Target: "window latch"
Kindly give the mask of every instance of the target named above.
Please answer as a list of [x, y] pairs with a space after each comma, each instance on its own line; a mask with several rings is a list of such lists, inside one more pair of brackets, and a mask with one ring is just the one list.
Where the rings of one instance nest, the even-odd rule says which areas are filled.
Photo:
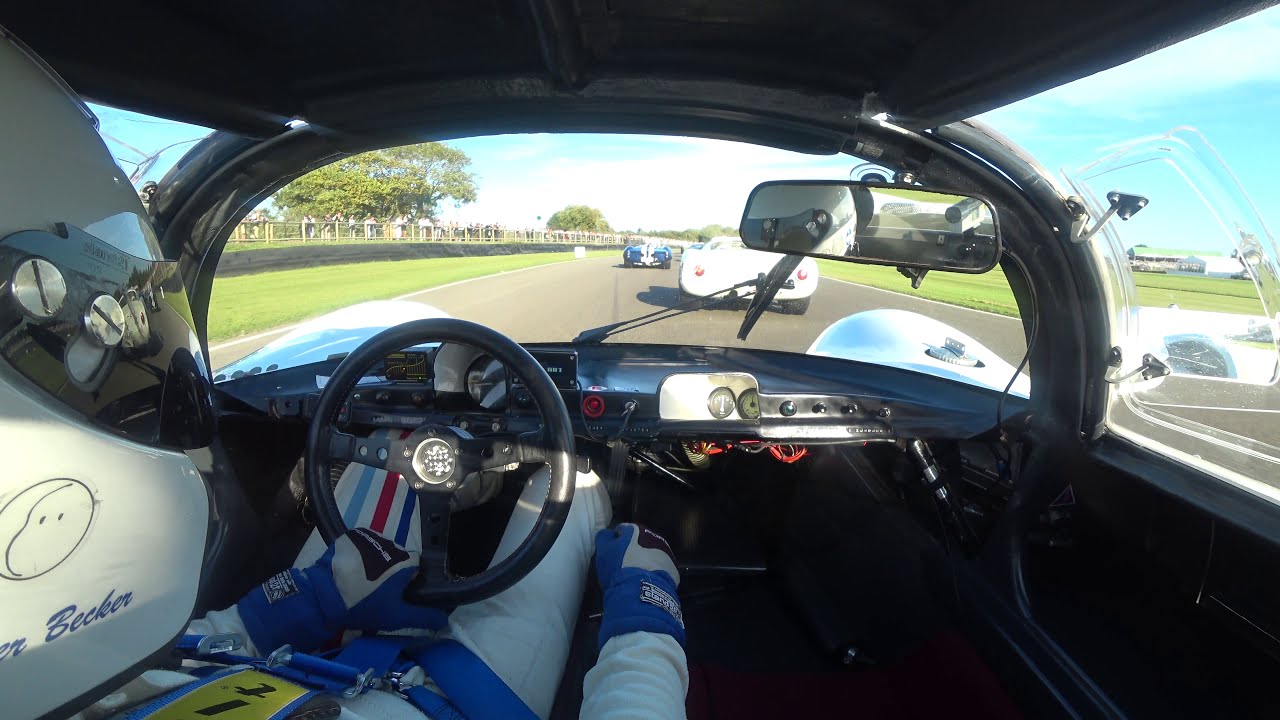
[[1122, 375], [1117, 374], [1122, 366], [1122, 356], [1120, 348], [1116, 347], [1111, 349], [1108, 365], [1109, 369], [1105, 379], [1107, 383], [1118, 384], [1140, 374], [1142, 380], [1151, 380], [1170, 375], [1172, 371], [1169, 366], [1155, 356], [1149, 353], [1143, 354], [1141, 364], [1136, 368]]

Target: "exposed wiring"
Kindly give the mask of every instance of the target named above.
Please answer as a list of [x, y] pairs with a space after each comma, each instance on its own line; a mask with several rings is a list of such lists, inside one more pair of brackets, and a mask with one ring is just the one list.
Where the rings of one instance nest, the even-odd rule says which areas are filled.
[[808, 448], [801, 446], [781, 445], [767, 447], [769, 452], [776, 460], [788, 464], [797, 462], [808, 454]]
[[688, 444], [691, 450], [695, 453], [708, 456], [720, 454], [726, 451], [727, 448], [720, 448], [714, 442], [704, 441], [696, 441]]
[[710, 456], [724, 453], [734, 448], [752, 454], [767, 452], [779, 461], [788, 464], [793, 463], [808, 455], [808, 449], [803, 446], [770, 443], [758, 440], [743, 440], [736, 443], [726, 443], [722, 445], [712, 441], [699, 441], [683, 443], [688, 451], [703, 456]]

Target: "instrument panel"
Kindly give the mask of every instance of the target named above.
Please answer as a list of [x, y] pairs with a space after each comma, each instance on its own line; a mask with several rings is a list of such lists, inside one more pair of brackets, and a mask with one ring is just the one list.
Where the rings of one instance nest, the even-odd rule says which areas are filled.
[[383, 374], [387, 381], [401, 383], [427, 383], [432, 377], [430, 353], [423, 351], [403, 351], [388, 354], [383, 362]]
[[[969, 437], [989, 428], [995, 393], [890, 368], [862, 365], [853, 380], [847, 360], [722, 349], [603, 345], [584, 348], [538, 346], [527, 348], [555, 380], [578, 432], [591, 439], [720, 438], [819, 441], [884, 441], [912, 433], [937, 437]], [[470, 347], [447, 343], [436, 347], [422, 346], [391, 354], [350, 393], [349, 411], [339, 421], [384, 427], [412, 427], [427, 423], [453, 424], [473, 431], [535, 429], [540, 419], [527, 385], [490, 357]], [[322, 363], [241, 378], [218, 386], [221, 391], [274, 417], [309, 417], [324, 381], [341, 359], [332, 357]], [[425, 353], [431, 376], [423, 383], [406, 381], [421, 377], [420, 351]], [[384, 375], [382, 365], [390, 368], [390, 377], [407, 379], [397, 383]]]
[[659, 390], [659, 416], [664, 420], [757, 421], [760, 416], [759, 391], [755, 377], [745, 373], [682, 373], [671, 375], [664, 379]]

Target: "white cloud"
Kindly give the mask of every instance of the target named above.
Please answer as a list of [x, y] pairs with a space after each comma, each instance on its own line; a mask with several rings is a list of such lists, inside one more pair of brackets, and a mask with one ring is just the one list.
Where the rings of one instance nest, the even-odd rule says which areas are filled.
[[[692, 138], [658, 137], [630, 137], [604, 138], [596, 136], [583, 139], [574, 152], [539, 153], [537, 161], [501, 169], [482, 168], [483, 180], [478, 202], [444, 214], [444, 218], [464, 221], [496, 221], [509, 225], [531, 225], [568, 204], [585, 204], [600, 208], [613, 226], [621, 228], [689, 228], [714, 223], [736, 224], [750, 190], [763, 180], [797, 178], [844, 178], [856, 159], [806, 155], [740, 143]], [[561, 149], [573, 143], [573, 136], [560, 136]]]

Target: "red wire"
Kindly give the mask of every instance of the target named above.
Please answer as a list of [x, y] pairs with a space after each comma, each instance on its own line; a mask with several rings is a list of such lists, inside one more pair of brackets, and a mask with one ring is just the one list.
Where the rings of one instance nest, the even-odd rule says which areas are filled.
[[769, 447], [770, 454], [781, 462], [788, 464], [796, 462], [808, 454], [808, 449], [802, 446], [798, 448], [790, 445], [784, 446], [773, 446]]

